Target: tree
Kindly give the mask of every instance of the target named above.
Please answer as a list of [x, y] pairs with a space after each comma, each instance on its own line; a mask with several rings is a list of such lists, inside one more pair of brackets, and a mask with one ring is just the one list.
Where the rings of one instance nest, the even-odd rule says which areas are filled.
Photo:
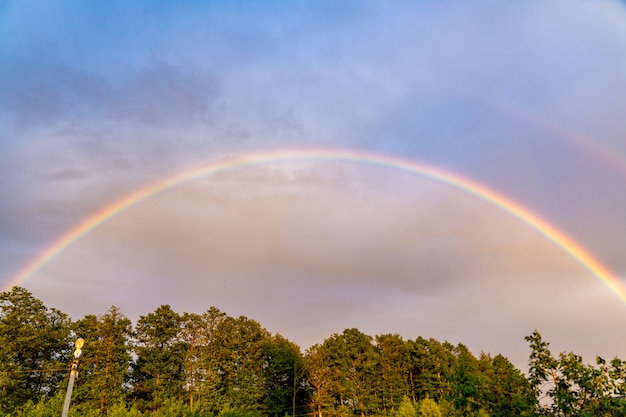
[[300, 348], [280, 335], [274, 335], [264, 339], [261, 346], [263, 362], [262, 367], [266, 394], [262, 411], [267, 414], [277, 416], [287, 415], [290, 411], [295, 416], [295, 408], [298, 404], [298, 390], [303, 385], [302, 370], [303, 366]]
[[304, 361], [304, 366], [306, 374], [306, 381], [310, 388], [310, 400], [309, 404], [312, 411], [319, 417], [323, 417], [323, 412], [334, 404], [331, 388], [333, 383], [333, 373], [328, 360], [328, 354], [324, 345], [317, 344], [312, 346], [305, 352]]
[[439, 405], [433, 400], [429, 398], [424, 398], [419, 402], [418, 407], [419, 412], [418, 415], [420, 417], [443, 417], [443, 414]]
[[401, 401], [396, 412], [394, 413], [394, 417], [417, 417], [418, 415], [415, 404], [407, 397], [409, 396], [404, 396]]
[[181, 316], [172, 310], [169, 305], [161, 305], [154, 312], [139, 318], [135, 331], [134, 351], [137, 357], [132, 371], [133, 396], [143, 409], [157, 410], [168, 399], [174, 398], [182, 401], [183, 385], [183, 345], [181, 341]]
[[323, 359], [326, 363], [331, 375], [330, 382], [326, 387], [329, 393], [333, 398], [333, 406], [338, 413], [342, 414], [346, 405], [348, 393], [347, 391], [346, 382], [348, 375], [345, 347], [341, 335], [337, 334], [333, 334], [322, 342], [322, 347]]
[[54, 397], [61, 382], [68, 372], [72, 342], [70, 338], [70, 320], [66, 315], [55, 309], [49, 309], [26, 289], [15, 286], [11, 291], [0, 293], [0, 373], [0, 412], [10, 412], [30, 400], [36, 403], [42, 398]]
[[478, 361], [465, 345], [459, 344], [455, 349], [455, 354], [457, 359], [454, 366], [451, 382], [451, 393], [450, 398], [453, 402], [456, 409], [463, 412], [464, 415], [475, 415], [482, 407], [482, 398], [484, 394], [486, 382], [484, 373], [480, 371]]
[[202, 364], [203, 354], [209, 342], [208, 335], [205, 329], [205, 324], [202, 316], [196, 314], [184, 313], [182, 317], [182, 322], [181, 337], [184, 345], [183, 354], [183, 369], [185, 384], [190, 411], [194, 411], [194, 407], [199, 401], [203, 385], [205, 372]]
[[259, 323], [244, 316], [236, 318], [228, 316], [218, 322], [210, 345], [215, 355], [214, 360], [220, 380], [219, 388], [223, 393], [223, 397], [227, 400], [224, 407], [258, 410], [262, 408], [265, 398], [263, 370], [264, 362], [262, 346], [263, 341], [270, 335]]
[[383, 410], [396, 407], [409, 392], [409, 359], [408, 344], [398, 335], [387, 334], [376, 336], [376, 351], [378, 352], [380, 389], [381, 404]]
[[350, 408], [353, 413], [358, 413], [362, 415], [371, 408], [373, 395], [373, 391], [370, 387], [374, 385], [373, 375], [377, 364], [376, 353], [373, 348], [371, 337], [354, 328], [345, 330], [340, 334], [334, 334], [323, 342], [325, 356], [333, 378], [333, 384], [329, 387], [333, 392], [337, 407], [341, 414], [344, 407]]
[[345, 346], [344, 349], [346, 356], [347, 372], [346, 387], [349, 394], [348, 401], [355, 413], [360, 413], [363, 417], [373, 406], [373, 392], [371, 388], [375, 383], [374, 375], [374, 371], [378, 363], [378, 359], [372, 343], [372, 337], [360, 332], [357, 328], [343, 330], [342, 337]]
[[200, 316], [200, 328], [196, 328], [200, 333], [198, 343], [200, 347], [198, 362], [195, 366], [193, 363], [186, 364], [187, 379], [191, 378], [188, 372], [189, 366], [196, 367], [197, 371], [193, 379], [198, 402], [202, 408], [215, 415], [225, 408], [228, 401], [225, 395], [226, 387], [224, 380], [223, 366], [221, 362], [223, 355], [222, 350], [223, 340], [228, 338], [228, 334], [221, 334], [225, 329], [223, 324], [228, 318], [227, 314], [212, 306]]
[[110, 406], [122, 400], [124, 396], [124, 387], [131, 364], [130, 341], [132, 334], [131, 321], [125, 317], [117, 307], [112, 306], [106, 313], [98, 316], [88, 315], [74, 324], [75, 334], [83, 338], [85, 342], [84, 354], [81, 358], [80, 369], [81, 376], [75, 393], [77, 403], [83, 402], [83, 408], [98, 409], [101, 414], [105, 414]]
[[455, 363], [457, 359], [453, 352], [454, 348], [450, 343], [446, 342], [442, 343], [437, 340], [432, 338], [428, 340], [421, 337], [419, 337], [414, 341], [409, 342], [409, 373], [409, 377], [411, 388], [411, 396], [414, 401], [425, 398], [431, 398], [436, 401], [450, 397], [451, 393], [451, 379]]
[[622, 416], [626, 415], [626, 403], [615, 396], [622, 394], [624, 387], [624, 363], [616, 357], [608, 367], [606, 361], [600, 357], [596, 358], [596, 366], [584, 364], [581, 357], [573, 353], [560, 353], [556, 359], [548, 348], [549, 344], [543, 341], [539, 332], [535, 330], [532, 335], [525, 337], [531, 346], [529, 378], [532, 388], [536, 394], [547, 397], [548, 401], [540, 402], [537, 406], [537, 413], [546, 416], [582, 416], [601, 415]]
[[534, 411], [537, 401], [529, 382], [523, 374], [506, 358], [500, 354], [492, 358], [487, 355], [482, 355], [479, 361], [481, 371], [486, 378], [486, 382], [487, 386], [483, 395], [483, 405], [489, 412], [492, 417], [523, 416], [530, 416]]

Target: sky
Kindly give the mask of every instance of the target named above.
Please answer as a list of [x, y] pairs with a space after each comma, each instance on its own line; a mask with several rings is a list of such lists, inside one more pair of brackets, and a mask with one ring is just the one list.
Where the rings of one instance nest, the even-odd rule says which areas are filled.
[[[0, 3], [0, 290], [21, 284], [47, 305], [68, 313], [74, 320], [118, 306], [133, 321], [166, 303], [179, 312], [203, 312], [213, 305], [232, 316], [246, 315], [305, 348], [353, 326], [368, 334], [398, 333], [406, 339], [429, 337], [465, 344], [474, 352], [502, 353], [525, 371], [529, 350], [524, 338], [537, 328], [554, 352], [575, 351], [591, 363], [596, 355], [626, 358], [626, 339], [619, 330], [626, 319], [626, 302], [571, 253], [507, 209], [464, 188], [390, 163], [369, 163], [360, 158], [338, 158], [338, 149], [427, 166], [482, 187], [526, 210], [564, 234], [604, 266], [617, 281], [626, 285], [626, 116], [626, 8], [622, 2], [605, 0], [457, 1], [179, 1], [4, 1]], [[82, 222], [134, 192], [199, 167], [257, 154], [268, 155], [247, 164], [231, 164], [152, 194], [83, 233], [22, 279], [26, 268]], [[276, 158], [285, 149], [305, 157]]]

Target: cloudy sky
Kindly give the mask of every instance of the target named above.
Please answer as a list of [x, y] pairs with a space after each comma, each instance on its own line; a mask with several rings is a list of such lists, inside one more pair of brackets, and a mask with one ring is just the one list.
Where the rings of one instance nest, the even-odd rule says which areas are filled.
[[626, 321], [626, 304], [574, 257], [526, 223], [488, 201], [445, 183], [387, 165], [332, 158], [264, 159], [255, 164], [237, 165], [181, 184], [143, 200], [86, 233], [20, 283], [15, 280], [30, 263], [83, 220], [134, 191], [179, 173], [226, 158], [285, 149], [347, 149], [427, 164], [479, 184], [524, 207], [573, 239], [615, 275], [626, 283], [626, 8], [622, 2], [605, 0], [461, 1], [386, 2], [370, 1], [134, 1], [6, 1], [0, 2], [0, 288], [5, 291], [18, 282], [47, 304], [78, 318], [87, 313], [102, 313], [114, 304], [133, 320], [167, 303], [180, 312], [202, 312], [214, 305], [232, 316], [245, 315], [305, 347], [352, 326], [369, 334], [398, 333], [409, 340], [421, 336], [466, 343], [473, 352], [503, 353], [524, 370], [529, 351], [523, 338], [537, 328], [556, 352], [573, 350], [591, 361], [595, 355], [626, 357], [626, 338], [618, 331]]

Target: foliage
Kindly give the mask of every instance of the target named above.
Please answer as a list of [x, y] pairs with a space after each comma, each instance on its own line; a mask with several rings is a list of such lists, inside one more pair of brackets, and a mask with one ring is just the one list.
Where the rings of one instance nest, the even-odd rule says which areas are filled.
[[489, 415], [493, 417], [524, 416], [530, 416], [534, 412], [537, 400], [533, 391], [531, 385], [524, 375], [517, 369], [513, 365], [507, 358], [499, 354], [492, 358], [488, 355], [483, 354], [479, 361], [480, 370], [486, 379], [486, 386], [482, 396], [483, 399], [482, 404], [489, 411]]
[[106, 413], [107, 417], [141, 417], [142, 413], [133, 405], [129, 407], [126, 405], [124, 401], [118, 401], [118, 402], [111, 404], [108, 408]]
[[302, 402], [302, 396], [298, 397], [299, 389], [304, 384], [302, 371], [303, 365], [302, 356], [298, 346], [279, 335], [266, 337], [261, 344], [263, 384], [267, 394], [262, 404], [262, 409], [267, 415], [282, 416], [286, 414], [296, 414], [297, 404]]
[[417, 417], [418, 413], [415, 404], [406, 396], [404, 396], [397, 410], [394, 414], [394, 417]]
[[75, 337], [85, 338], [69, 416], [98, 417], [185, 417], [218, 416], [222, 417], [299, 416], [313, 414], [317, 417], [379, 416], [383, 417], [499, 417], [626, 416], [626, 362], [616, 358], [608, 362], [598, 357], [594, 366], [585, 364], [580, 356], [570, 353], [552, 354], [538, 332], [527, 337], [531, 350], [527, 377], [503, 356], [482, 353], [477, 357], [465, 346], [420, 337], [407, 341], [398, 335], [388, 334], [371, 337], [354, 328], [336, 333], [302, 353], [297, 345], [278, 334], [271, 334], [257, 322], [244, 316], [233, 318], [213, 307], [201, 314], [175, 312], [167, 304], [140, 318], [135, 326], [114, 306], [102, 315], [88, 315], [73, 323], [64, 313], [47, 307], [23, 288], [14, 287], [11, 291], [0, 293], [0, 416], [58, 416], [62, 409]]
[[11, 291], [0, 293], [0, 411], [9, 413], [29, 401], [36, 403], [42, 398], [54, 397], [69, 368], [67, 362], [71, 349], [69, 318], [58, 310], [48, 308], [24, 288], [14, 287]]
[[595, 366], [583, 363], [582, 357], [571, 353], [560, 353], [558, 357], [554, 357], [548, 347], [550, 343], [544, 342], [539, 332], [535, 330], [532, 335], [525, 337], [531, 346], [529, 380], [536, 395], [541, 397], [542, 401], [537, 404], [537, 414], [543, 416], [557, 417], [564, 416], [598, 416], [606, 415], [617, 416], [626, 416], [626, 403], [623, 398], [626, 381], [626, 369], [625, 364], [621, 359], [616, 358], [608, 364], [603, 358], [597, 357]]
[[63, 408], [64, 399], [64, 395], [58, 394], [53, 397], [41, 400], [36, 403], [30, 400], [24, 404], [13, 414], [17, 417], [57, 417], [60, 415]]
[[169, 305], [162, 305], [153, 312], [145, 316], [140, 317], [136, 326], [134, 351], [137, 356], [132, 372], [133, 398], [142, 410], [158, 410], [169, 397], [180, 397], [182, 392], [183, 352], [183, 345], [179, 336], [181, 332], [181, 316], [172, 310]]
[[325, 346], [317, 344], [307, 349], [304, 359], [305, 378], [305, 382], [308, 387], [310, 395], [309, 407], [318, 417], [323, 417], [323, 410], [329, 409], [334, 404], [334, 400], [332, 396], [332, 388], [334, 383], [333, 376], [333, 371], [327, 358], [328, 354]]
[[73, 328], [77, 336], [84, 338], [87, 348], [80, 360], [81, 367], [74, 394], [77, 401], [86, 409], [97, 409], [102, 413], [107, 413], [110, 406], [124, 399], [127, 374], [132, 362], [130, 352], [130, 340], [132, 336], [131, 322], [121, 312], [117, 307], [113, 306], [106, 313], [98, 316], [88, 315], [74, 324]]
[[443, 417], [442, 411], [437, 403], [433, 400], [429, 398], [425, 398], [419, 402], [418, 408], [419, 412], [418, 416], [423, 417]]
[[402, 400], [403, 401], [410, 387], [410, 358], [409, 353], [410, 345], [406, 342], [398, 335], [390, 334], [375, 336], [375, 350], [376, 348], [379, 363], [378, 370], [378, 390], [380, 394], [379, 404], [383, 410], [392, 408]]

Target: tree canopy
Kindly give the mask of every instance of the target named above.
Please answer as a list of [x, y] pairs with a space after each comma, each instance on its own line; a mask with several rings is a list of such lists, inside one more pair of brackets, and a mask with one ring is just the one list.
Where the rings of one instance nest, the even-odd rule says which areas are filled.
[[138, 319], [135, 325], [114, 305], [104, 314], [90, 314], [74, 322], [65, 314], [45, 305], [24, 288], [16, 287], [0, 294], [0, 416], [43, 416], [59, 414], [67, 385], [74, 340], [80, 336], [86, 341], [72, 400], [71, 415], [92, 416], [288, 416], [314, 415], [318, 417], [381, 416], [401, 417], [438, 416], [626, 416], [626, 362], [616, 358], [610, 362], [598, 357], [594, 365], [585, 364], [575, 353], [562, 353], [554, 357], [537, 331], [526, 337], [530, 350], [527, 376], [502, 355], [474, 354], [464, 345], [420, 337], [407, 341], [397, 334], [367, 335], [355, 328], [333, 334], [302, 352], [299, 346], [279, 334], [272, 334], [256, 321], [244, 316], [232, 317], [212, 306], [202, 314], [174, 312], [169, 305], [163, 305]]

